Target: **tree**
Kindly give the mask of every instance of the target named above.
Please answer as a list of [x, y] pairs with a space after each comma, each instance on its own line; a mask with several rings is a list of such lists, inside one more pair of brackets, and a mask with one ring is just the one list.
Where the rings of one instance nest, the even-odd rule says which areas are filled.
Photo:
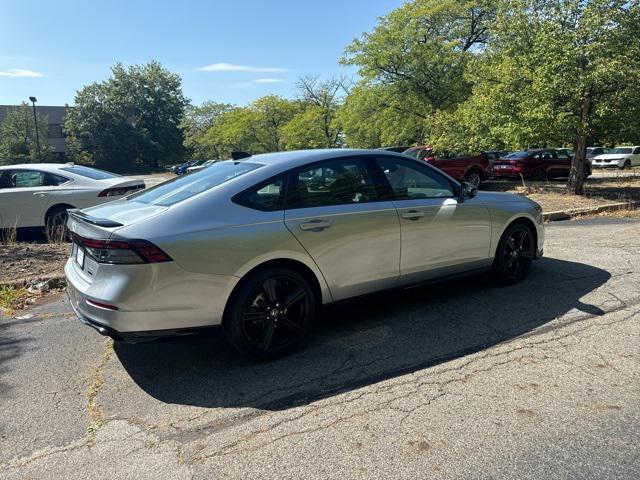
[[194, 159], [219, 159], [224, 157], [224, 154], [219, 143], [210, 143], [206, 140], [205, 133], [219, 121], [222, 115], [232, 110], [234, 107], [230, 104], [208, 101], [199, 106], [188, 105], [184, 116], [180, 125], [184, 135], [184, 145], [189, 156]]
[[[639, 110], [637, 86], [640, 82], [640, 66], [636, 63], [640, 55], [640, 42], [637, 36], [637, 29], [640, 24], [640, 4], [623, 0], [502, 0], [495, 27], [492, 32], [494, 37], [489, 54], [496, 65], [517, 65], [518, 69], [510, 68], [500, 80], [505, 94], [511, 96], [518, 112], [529, 112], [532, 128], [548, 132], [549, 139], [558, 139], [549, 129], [561, 132], [562, 136], [574, 144], [574, 154], [567, 188], [570, 193], [583, 194], [586, 148], [589, 142], [604, 138], [619, 138], [630, 134], [629, 129], [621, 128], [625, 123], [638, 124], [630, 114]], [[611, 124], [619, 130], [617, 134], [610, 128]], [[521, 76], [520, 81], [515, 81], [514, 76]], [[522, 125], [525, 119], [517, 119]]]
[[308, 76], [300, 79], [297, 84], [300, 99], [311, 108], [310, 112], [305, 114], [305, 120], [302, 124], [309, 124], [310, 120], [314, 119], [314, 124], [309, 126], [316, 129], [322, 136], [320, 142], [313, 141], [321, 147], [330, 148], [340, 146], [341, 129], [339, 123], [335, 121], [342, 97], [348, 92], [348, 86], [345, 78], [335, 77], [323, 81], [318, 77]]
[[[47, 116], [39, 113], [36, 114], [38, 135], [36, 139], [36, 131], [32, 108], [24, 101], [21, 105], [9, 109], [4, 120], [0, 125], [0, 164], [11, 164], [45, 162], [51, 160], [52, 148], [47, 141], [48, 120]], [[38, 152], [38, 139], [40, 147], [40, 152]]]
[[117, 63], [112, 69], [112, 76], [105, 81], [86, 86], [76, 94], [75, 104], [66, 117], [65, 130], [70, 139], [70, 145], [73, 155], [84, 154], [97, 164], [129, 168], [137, 164], [157, 167], [161, 164], [176, 163], [184, 154], [183, 135], [180, 124], [187, 102], [182, 93], [180, 77], [162, 68], [156, 61], [143, 65], [134, 65], [127, 68]]
[[361, 83], [352, 89], [337, 113], [337, 120], [345, 136], [345, 146], [356, 148], [376, 148], [384, 146], [403, 145], [412, 145], [423, 141], [425, 134], [425, 118], [420, 103], [414, 98], [400, 95], [396, 88], [392, 85], [374, 84]]
[[495, 16], [494, 2], [487, 0], [412, 0], [380, 19], [373, 31], [354, 41], [348, 47], [342, 60], [344, 64], [357, 66], [364, 81], [396, 86], [398, 93], [403, 96], [415, 96], [422, 102], [423, 110], [434, 113], [439, 110], [452, 108], [469, 95], [471, 87], [464, 77], [465, 66], [474, 53], [481, 51], [489, 39], [489, 27]]
[[252, 153], [261, 153], [279, 151], [285, 149], [284, 128], [302, 108], [299, 102], [285, 99], [275, 95], [268, 95], [257, 99], [246, 107], [236, 107], [222, 113], [205, 133], [199, 142], [205, 145], [215, 146], [226, 155], [235, 150], [240, 150]]

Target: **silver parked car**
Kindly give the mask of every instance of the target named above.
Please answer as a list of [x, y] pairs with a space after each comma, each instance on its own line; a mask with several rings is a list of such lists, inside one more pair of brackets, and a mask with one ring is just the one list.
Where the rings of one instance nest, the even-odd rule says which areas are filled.
[[274, 358], [292, 350], [307, 335], [320, 305], [385, 289], [405, 286], [492, 268], [500, 282], [510, 284], [524, 279], [533, 260], [542, 255], [544, 236], [540, 206], [524, 197], [503, 193], [477, 192], [473, 187], [459, 183], [428, 164], [400, 154], [370, 150], [310, 150], [257, 155], [240, 161], [225, 161], [108, 204], [70, 212], [69, 226], [73, 237], [72, 254], [65, 267], [71, 304], [81, 321], [116, 339], [138, 342], [164, 335], [189, 334], [203, 327], [222, 325], [225, 336], [239, 351], [260, 359]]

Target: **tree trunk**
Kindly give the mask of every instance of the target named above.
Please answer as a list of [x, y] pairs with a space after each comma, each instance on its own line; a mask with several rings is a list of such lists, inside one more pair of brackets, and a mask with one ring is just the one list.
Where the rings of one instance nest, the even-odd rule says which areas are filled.
[[587, 136], [589, 119], [591, 108], [591, 94], [586, 94], [583, 98], [582, 103], [580, 123], [576, 130], [576, 134], [574, 140], [574, 152], [569, 175], [566, 186], [568, 193], [579, 195], [584, 195], [585, 169], [586, 160]]

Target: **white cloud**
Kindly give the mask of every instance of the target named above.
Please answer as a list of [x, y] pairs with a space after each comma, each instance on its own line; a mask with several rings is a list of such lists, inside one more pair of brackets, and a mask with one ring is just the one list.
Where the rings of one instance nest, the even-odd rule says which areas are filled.
[[239, 65], [227, 63], [215, 63], [213, 64], [197, 68], [198, 71], [221, 72], [260, 72], [265, 73], [284, 72], [288, 70], [286, 68], [274, 67], [259, 67], [253, 66]]
[[277, 78], [259, 78], [254, 80], [254, 83], [264, 84], [271, 83], [279, 83], [284, 81], [283, 79]]
[[38, 72], [22, 69], [9, 69], [5, 71], [0, 71], [0, 77], [43, 77], [43, 74]]

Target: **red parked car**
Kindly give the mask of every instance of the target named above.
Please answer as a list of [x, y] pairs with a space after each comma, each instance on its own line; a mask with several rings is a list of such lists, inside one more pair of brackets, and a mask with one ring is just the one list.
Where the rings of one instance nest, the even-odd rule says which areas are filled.
[[440, 169], [458, 181], [463, 181], [473, 185], [477, 188], [488, 176], [489, 170], [489, 160], [486, 154], [482, 153], [472, 155], [449, 152], [440, 154], [433, 151], [432, 147], [428, 146], [417, 146], [407, 150], [403, 153], [418, 159], [423, 160]]
[[[495, 161], [493, 167], [493, 178], [522, 177], [526, 179], [541, 181], [553, 178], [564, 177], [568, 177], [570, 170], [572, 160], [569, 156], [563, 155], [559, 155], [555, 149], [531, 149], [533, 150], [518, 151], [510, 154]], [[585, 167], [585, 176], [589, 176], [592, 173], [588, 164]]]

